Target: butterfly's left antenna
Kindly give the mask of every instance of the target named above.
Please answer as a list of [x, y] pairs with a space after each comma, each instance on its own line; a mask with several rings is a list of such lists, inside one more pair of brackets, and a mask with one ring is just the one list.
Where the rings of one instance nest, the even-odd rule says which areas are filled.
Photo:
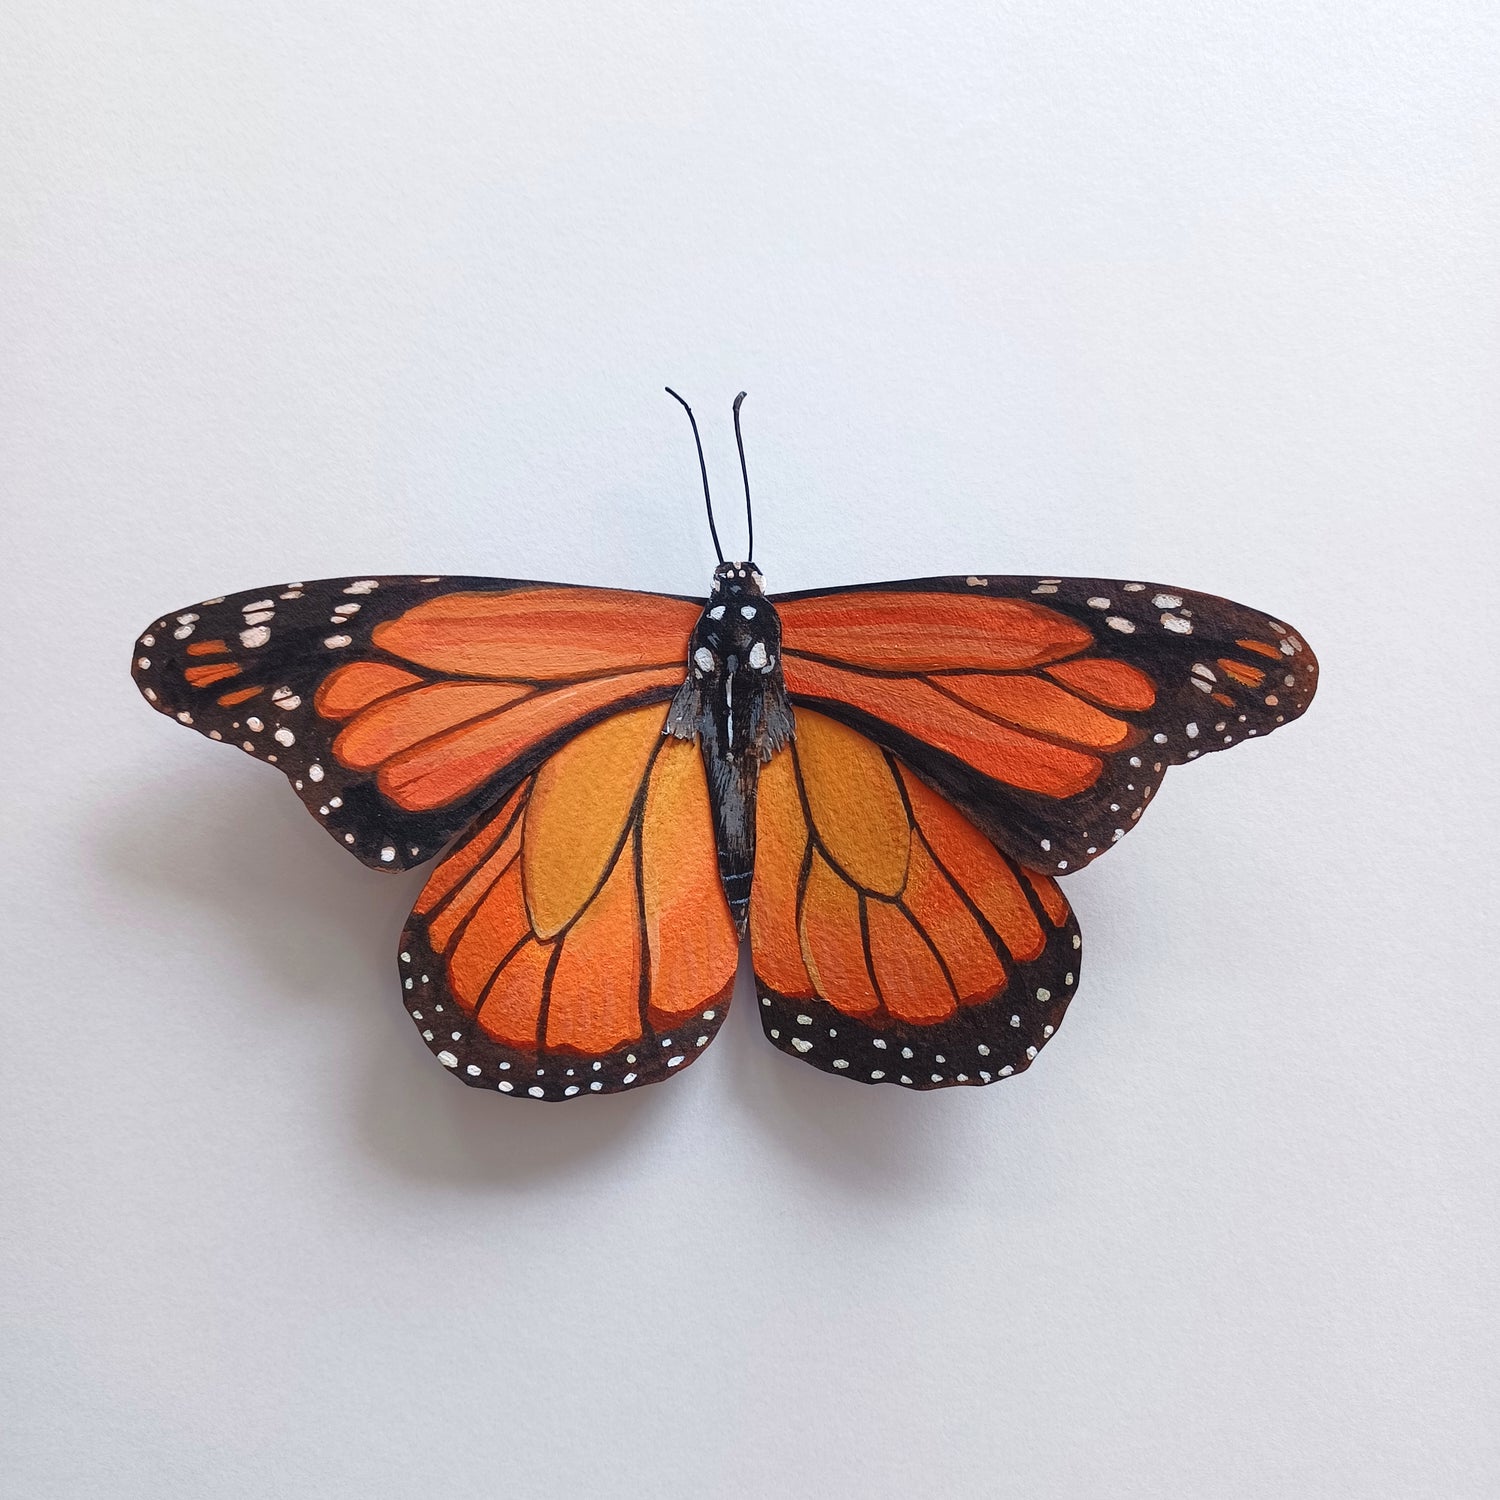
[[690, 405], [673, 388], [665, 387], [666, 392], [681, 404], [689, 418], [695, 441], [702, 480], [709, 525], [712, 539], [720, 565], [724, 562], [724, 557], [715, 526], [706, 465], [697, 423]]
[[753, 536], [753, 517], [744, 447], [740, 422], [740, 408], [748, 393], [742, 390], [736, 397], [733, 403], [733, 418], [736, 439], [742, 473], [747, 519], [747, 531], [746, 560], [754, 560]]

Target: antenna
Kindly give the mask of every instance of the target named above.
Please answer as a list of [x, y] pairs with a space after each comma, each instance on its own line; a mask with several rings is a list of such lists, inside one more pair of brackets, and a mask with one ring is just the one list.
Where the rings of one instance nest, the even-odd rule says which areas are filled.
[[687, 413], [693, 432], [699, 462], [709, 526], [716, 553], [720, 564], [724, 563], [724, 557], [715, 526], [711, 500], [708, 476], [698, 426], [691, 407], [676, 391], [669, 387], [665, 387], [665, 392], [679, 402]]
[[746, 557], [747, 561], [753, 561], [754, 556], [753, 537], [753, 516], [744, 447], [740, 421], [740, 408], [748, 393], [742, 390], [733, 401], [733, 421], [743, 481], [747, 521], [747, 542]]

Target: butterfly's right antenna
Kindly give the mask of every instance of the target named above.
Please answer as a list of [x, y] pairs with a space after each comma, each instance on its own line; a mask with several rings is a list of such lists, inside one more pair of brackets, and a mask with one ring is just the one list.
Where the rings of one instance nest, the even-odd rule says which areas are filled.
[[711, 536], [720, 564], [724, 563], [724, 557], [715, 526], [711, 500], [708, 476], [698, 426], [692, 410], [688, 403], [672, 388], [666, 386], [665, 391], [683, 406], [689, 418], [696, 445]]
[[747, 519], [747, 543], [746, 560], [754, 560], [753, 537], [753, 517], [744, 447], [740, 423], [740, 408], [748, 393], [741, 391], [736, 397], [733, 403], [733, 421], [743, 480]]

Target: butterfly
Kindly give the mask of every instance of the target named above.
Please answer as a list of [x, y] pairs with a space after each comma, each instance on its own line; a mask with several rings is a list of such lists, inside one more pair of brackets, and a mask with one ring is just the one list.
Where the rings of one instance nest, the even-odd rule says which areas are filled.
[[[403, 1002], [428, 1049], [465, 1084], [518, 1097], [552, 1100], [631, 1089], [690, 1067], [722, 1025], [746, 935], [764, 1033], [783, 1052], [846, 1079], [918, 1089], [988, 1084], [1024, 1071], [1056, 1031], [1079, 985], [1082, 937], [1058, 881], [1111, 849], [1135, 826], [1170, 768], [1267, 734], [1306, 710], [1318, 681], [1315, 656], [1290, 625], [1221, 598], [1145, 581], [970, 574], [768, 596], [755, 563], [723, 560], [694, 413], [689, 410], [717, 563], [707, 598], [476, 577], [382, 576], [290, 583], [212, 599], [157, 619], [137, 640], [132, 675], [154, 709], [277, 768], [330, 836], [375, 870], [403, 870], [437, 859], [401, 935], [398, 965]], [[754, 556], [739, 395], [733, 414]]]

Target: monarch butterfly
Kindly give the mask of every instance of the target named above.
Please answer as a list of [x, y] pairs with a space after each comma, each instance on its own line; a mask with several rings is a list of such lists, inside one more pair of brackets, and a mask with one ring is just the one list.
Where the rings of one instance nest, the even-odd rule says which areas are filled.
[[[466, 1085], [547, 1101], [654, 1083], [693, 1063], [721, 1026], [747, 934], [764, 1032], [781, 1051], [845, 1078], [917, 1089], [987, 1084], [1024, 1071], [1058, 1027], [1079, 983], [1082, 938], [1056, 878], [1085, 867], [1133, 828], [1170, 767], [1267, 733], [1306, 710], [1317, 682], [1315, 656], [1290, 626], [1220, 598], [1144, 581], [965, 575], [769, 596], [755, 563], [723, 560], [697, 424], [689, 407], [717, 564], [707, 599], [475, 577], [387, 576], [290, 583], [209, 600], [157, 620], [138, 638], [132, 674], [152, 707], [278, 768], [327, 832], [371, 868], [401, 871], [439, 856], [402, 934], [398, 963], [404, 1003], [429, 1050]], [[733, 413], [754, 556], [739, 395]]]

